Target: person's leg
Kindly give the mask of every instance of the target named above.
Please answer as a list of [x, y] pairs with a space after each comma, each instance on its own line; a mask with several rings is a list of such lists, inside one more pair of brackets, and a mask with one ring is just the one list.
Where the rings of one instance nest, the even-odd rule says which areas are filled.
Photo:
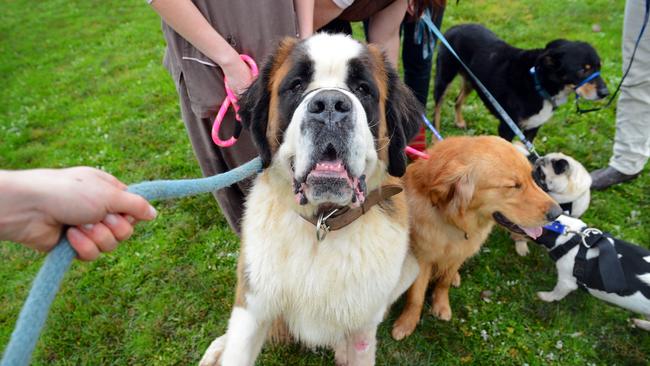
[[[609, 167], [592, 172], [592, 189], [603, 189], [613, 185], [633, 179], [641, 172], [650, 155], [650, 27], [645, 32], [640, 42], [630, 71], [621, 88], [617, 108], [616, 132], [612, 156], [609, 163]], [[643, 22], [645, 11], [645, 0], [627, 0], [623, 34], [623, 72], [629, 64], [634, 46]]]
[[[184, 79], [181, 77], [177, 90], [179, 95], [182, 117], [196, 157], [204, 176], [210, 176], [228, 171], [254, 158], [257, 154], [248, 133], [244, 130], [236, 144], [227, 148], [220, 148], [214, 144], [211, 137], [212, 119], [206, 118], [198, 118], [192, 110]], [[243, 215], [245, 198], [251, 181], [249, 179], [222, 189], [213, 193], [221, 209], [231, 228], [239, 235], [242, 215]], [[222, 125], [222, 137], [231, 136], [236, 122], [233, 115], [228, 113]]]
[[[403, 40], [402, 47], [402, 61], [404, 72], [404, 80], [406, 85], [412, 90], [416, 97], [422, 104], [426, 108], [430, 84], [433, 55], [435, 48], [435, 43], [431, 53], [425, 58], [423, 52], [425, 45], [426, 37], [422, 37], [422, 43], [416, 43], [416, 31], [417, 33], [416, 21], [409, 21], [405, 19], [402, 23]], [[422, 151], [426, 149], [426, 138], [424, 125], [411, 142], [410, 147]], [[444, 8], [437, 11], [433, 16], [433, 21], [437, 28], [441, 26]]]
[[[416, 30], [416, 22], [404, 20], [402, 24], [403, 39], [402, 48], [402, 61], [404, 72], [404, 82], [413, 92], [422, 105], [426, 107], [432, 63], [432, 59], [431, 55], [425, 59], [422, 54], [422, 44], [416, 44], [414, 39]], [[426, 138], [424, 125], [416, 135], [408, 146], [423, 152], [426, 148]]]
[[[402, 24], [403, 37], [402, 52], [402, 60], [404, 71], [404, 79], [405, 83], [412, 90], [419, 101], [426, 107], [429, 91], [433, 57], [436, 44], [434, 40], [434, 47], [425, 59], [423, 51], [427, 37], [422, 37], [422, 43], [416, 43], [416, 21], [409, 21], [405, 19]], [[444, 7], [432, 15], [433, 23], [440, 29], [444, 11]]]
[[402, 60], [404, 71], [404, 79], [405, 83], [413, 92], [422, 105], [426, 105], [428, 95], [432, 64], [432, 59], [431, 54], [427, 55], [427, 59], [423, 57], [423, 43], [419, 44], [415, 42], [416, 23], [405, 20], [402, 24], [403, 35], [402, 54]]

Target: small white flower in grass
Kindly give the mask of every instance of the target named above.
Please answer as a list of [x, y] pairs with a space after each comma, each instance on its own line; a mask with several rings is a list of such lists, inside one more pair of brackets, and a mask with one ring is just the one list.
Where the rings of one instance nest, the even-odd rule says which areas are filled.
[[556, 343], [555, 348], [559, 350], [561, 350], [563, 348], [563, 344], [562, 340], [558, 340]]
[[484, 341], [488, 341], [489, 337], [489, 335], [488, 335], [486, 330], [482, 329], [484, 330], [481, 330], [480, 334], [482, 338]]

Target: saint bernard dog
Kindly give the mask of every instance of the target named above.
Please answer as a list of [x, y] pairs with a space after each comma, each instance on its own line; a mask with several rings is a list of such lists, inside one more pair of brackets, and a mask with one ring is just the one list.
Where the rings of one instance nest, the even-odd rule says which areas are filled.
[[200, 365], [253, 365], [275, 320], [281, 320], [294, 339], [310, 347], [324, 346], [334, 350], [336, 363], [342, 365], [374, 365], [376, 346], [375, 332], [390, 306], [410, 285], [418, 274], [417, 263], [409, 250], [407, 206], [399, 177], [404, 174], [407, 162], [403, 149], [417, 131], [422, 112], [421, 106], [377, 47], [360, 43], [345, 35], [318, 34], [304, 41], [286, 39], [265, 64], [259, 77], [242, 97], [240, 115], [245, 126], [251, 133], [265, 168], [256, 178], [248, 197], [242, 227], [241, 249], [238, 264], [236, 297], [226, 333], [213, 341], [203, 356]]

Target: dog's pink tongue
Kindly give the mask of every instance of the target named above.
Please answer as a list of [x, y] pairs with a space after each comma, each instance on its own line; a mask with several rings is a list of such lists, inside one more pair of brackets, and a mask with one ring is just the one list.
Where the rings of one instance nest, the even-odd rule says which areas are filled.
[[348, 176], [347, 172], [341, 160], [337, 160], [333, 161], [322, 161], [316, 164], [314, 168], [310, 173], [310, 175], [325, 176], [334, 177], [347, 178]]
[[533, 239], [537, 239], [538, 237], [542, 235], [543, 230], [542, 227], [538, 227], [532, 228], [521, 227], [522, 230], [529, 236]]

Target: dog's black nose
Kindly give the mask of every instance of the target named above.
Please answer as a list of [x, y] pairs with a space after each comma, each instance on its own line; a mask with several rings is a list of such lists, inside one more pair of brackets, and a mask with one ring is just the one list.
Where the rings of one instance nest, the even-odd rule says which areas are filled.
[[323, 90], [316, 95], [308, 102], [307, 110], [310, 117], [325, 123], [338, 123], [345, 120], [350, 114], [352, 107], [352, 102], [348, 96], [341, 92], [336, 90]]
[[602, 98], [600, 99], [607, 97], [610, 93], [607, 87], [605, 86], [601, 87], [600, 86], [597, 90], [597, 94], [598, 98]]
[[546, 217], [548, 221], [553, 221], [563, 213], [563, 212], [562, 208], [557, 204], [553, 204], [555, 205], [552, 205], [548, 212], [547, 211]]

